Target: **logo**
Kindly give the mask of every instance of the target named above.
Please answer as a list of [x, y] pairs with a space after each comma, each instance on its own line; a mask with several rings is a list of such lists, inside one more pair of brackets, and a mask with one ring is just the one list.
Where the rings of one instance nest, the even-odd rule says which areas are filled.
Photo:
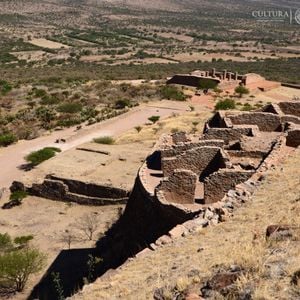
[[300, 9], [294, 11], [291, 9], [281, 9], [273, 10], [275, 9], [272, 9], [268, 10], [260, 10], [252, 11], [252, 17], [258, 21], [261, 22], [272, 22], [279, 23], [277, 22], [287, 23], [292, 24], [290, 25], [296, 24], [300, 25]]
[[298, 9], [295, 13], [295, 20], [300, 26], [300, 9]]

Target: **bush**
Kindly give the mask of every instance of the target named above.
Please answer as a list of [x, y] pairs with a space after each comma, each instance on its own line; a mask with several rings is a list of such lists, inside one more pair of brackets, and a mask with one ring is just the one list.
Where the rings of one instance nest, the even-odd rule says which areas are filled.
[[0, 135], [0, 146], [5, 147], [17, 141], [17, 140], [16, 136], [10, 133], [6, 134]]
[[222, 110], [235, 109], [236, 105], [234, 100], [232, 99], [230, 99], [226, 98], [228, 99], [218, 101], [216, 105], [215, 106], [215, 110]]
[[235, 92], [240, 95], [238, 96], [241, 98], [243, 95], [248, 94], [249, 94], [249, 91], [246, 87], [242, 86], [238, 86], [235, 88]]
[[249, 103], [245, 103], [242, 108], [241, 110], [244, 111], [250, 111], [255, 109], [255, 107], [254, 107], [250, 104]]
[[16, 191], [12, 192], [10, 196], [10, 200], [22, 200], [28, 196], [27, 192], [23, 191], [19, 190], [21, 191]]
[[72, 114], [80, 112], [82, 109], [82, 104], [78, 103], [79, 102], [75, 102], [73, 103], [65, 103], [61, 105], [57, 108], [58, 111], [64, 113], [68, 113]]
[[160, 118], [160, 116], [152, 116], [147, 119], [152, 122], [154, 125]]
[[15, 238], [14, 241], [14, 243], [20, 245], [20, 246], [24, 246], [28, 244], [30, 240], [31, 241], [34, 237], [31, 235], [23, 235], [25, 236], [20, 236]]
[[93, 141], [96, 143], [101, 144], [106, 144], [110, 145], [115, 143], [113, 142], [115, 142], [113, 138], [109, 136], [105, 136], [97, 138], [96, 137]]
[[12, 86], [6, 81], [4, 80], [0, 80], [0, 90], [1, 94], [5, 95], [6, 94], [12, 90]]
[[174, 86], [166, 85], [161, 88], [160, 92], [163, 99], [174, 100], [181, 101], [185, 101], [186, 99], [186, 95], [176, 87]]
[[29, 278], [29, 276], [38, 272], [43, 268], [45, 261], [45, 257], [42, 253], [35, 249], [30, 249], [26, 248], [21, 250], [14, 250], [8, 253], [0, 254], [0, 284], [13, 287], [17, 291], [22, 291], [24, 288]]
[[56, 152], [60, 152], [61, 151], [59, 148], [51, 147], [47, 147], [40, 150], [36, 151], [35, 151], [31, 153], [25, 157], [25, 160], [30, 163], [34, 166], [36, 166], [43, 162], [44, 161], [49, 159], [55, 156]]
[[0, 252], [3, 251], [4, 251], [11, 248], [12, 246], [12, 241], [10, 236], [6, 233], [2, 234], [0, 232]]
[[126, 99], [122, 99], [124, 100], [120, 100], [116, 101], [115, 106], [116, 109], [124, 109], [125, 107], [129, 107], [130, 105], [130, 100]]

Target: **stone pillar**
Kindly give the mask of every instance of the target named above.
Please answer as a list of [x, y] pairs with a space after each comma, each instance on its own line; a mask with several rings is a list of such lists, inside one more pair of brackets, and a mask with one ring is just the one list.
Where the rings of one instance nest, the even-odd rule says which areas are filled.
[[216, 75], [216, 69], [214, 67], [212, 70], [212, 77], [215, 77]]
[[234, 79], [237, 80], [238, 80], [238, 73], [236, 71], [234, 75], [235, 76]]
[[223, 79], [226, 80], [227, 78], [227, 70], [224, 70], [223, 73]]

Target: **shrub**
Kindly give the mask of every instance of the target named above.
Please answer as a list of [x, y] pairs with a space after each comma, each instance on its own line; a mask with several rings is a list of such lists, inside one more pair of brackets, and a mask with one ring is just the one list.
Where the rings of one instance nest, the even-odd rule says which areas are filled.
[[154, 115], [148, 118], [148, 120], [152, 122], [154, 125], [160, 118], [160, 116], [154, 116]]
[[12, 192], [10, 196], [10, 200], [22, 200], [28, 196], [27, 192], [23, 191], [19, 190], [21, 191], [16, 191]]
[[244, 111], [250, 111], [255, 109], [255, 107], [254, 107], [250, 104], [249, 103], [245, 103], [242, 108], [241, 110]]
[[34, 96], [38, 98], [41, 98], [47, 96], [47, 92], [43, 89], [35, 89], [34, 92]]
[[14, 241], [14, 243], [19, 245], [22, 246], [27, 245], [29, 241], [31, 241], [34, 237], [31, 235], [23, 235], [25, 236], [20, 236], [15, 238]]
[[0, 135], [0, 146], [5, 147], [17, 141], [17, 140], [16, 136], [11, 133], [6, 134]]
[[47, 147], [40, 150], [32, 152], [28, 155], [25, 158], [26, 161], [30, 163], [34, 166], [36, 166], [43, 162], [44, 161], [49, 159], [55, 156], [56, 152], [60, 152], [61, 151], [59, 148], [51, 147]]
[[238, 86], [235, 88], [235, 92], [240, 95], [238, 96], [241, 98], [243, 95], [248, 94], [249, 94], [249, 91], [246, 87], [242, 86]]
[[135, 128], [138, 133], [142, 130], [142, 127], [140, 126], [136, 126]]
[[81, 104], [77, 102], [71, 103], [65, 103], [61, 105], [57, 108], [58, 111], [64, 113], [68, 113], [72, 114], [80, 112], [82, 109], [82, 104]]
[[38, 272], [43, 268], [45, 261], [45, 257], [42, 253], [35, 249], [30, 249], [26, 248], [21, 250], [16, 250], [0, 255], [0, 281], [4, 282], [8, 285], [12, 287], [17, 291], [22, 291], [24, 288], [29, 278], [29, 276]]
[[129, 107], [130, 105], [130, 100], [126, 99], [124, 99], [116, 101], [115, 106], [116, 109], [124, 109], [125, 107]]
[[60, 101], [57, 97], [50, 95], [52, 96], [47, 95], [43, 97], [42, 98], [40, 102], [43, 105], [54, 105], [59, 103]]
[[0, 80], [0, 90], [1, 94], [5, 95], [6, 94], [12, 90], [12, 86], [6, 81], [4, 80]]
[[4, 251], [11, 248], [12, 246], [12, 241], [10, 236], [6, 233], [2, 234], [0, 232], [0, 252], [4, 250]]
[[105, 136], [97, 138], [96, 137], [93, 141], [96, 143], [101, 144], [106, 144], [110, 145], [115, 143], [113, 142], [115, 142], [113, 138], [109, 136]]
[[170, 100], [185, 101], [186, 99], [186, 95], [176, 87], [175, 86], [167, 85], [165, 86], [163, 86], [160, 91], [162, 98]]
[[222, 110], [235, 109], [236, 105], [235, 106], [235, 101], [232, 99], [230, 99], [226, 98], [228, 99], [218, 101], [215, 106], [215, 110]]

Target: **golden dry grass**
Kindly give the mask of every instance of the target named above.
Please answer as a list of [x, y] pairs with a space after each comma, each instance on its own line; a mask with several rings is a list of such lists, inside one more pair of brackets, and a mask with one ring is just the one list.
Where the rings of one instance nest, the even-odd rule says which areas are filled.
[[[154, 288], [165, 287], [167, 300], [170, 295], [170, 291], [175, 287], [179, 290], [183, 290], [189, 285], [211, 275], [216, 265], [228, 266], [237, 263], [247, 270], [246, 275], [238, 280], [238, 286], [241, 290], [250, 282], [255, 283], [254, 299], [296, 299], [299, 295], [299, 289], [291, 287], [290, 282], [292, 274], [300, 268], [300, 237], [299, 233], [293, 240], [266, 242], [264, 237], [267, 225], [280, 224], [300, 225], [300, 171], [298, 167], [300, 162], [300, 151], [299, 149], [281, 165], [274, 170], [269, 171], [267, 178], [255, 193], [252, 200], [236, 211], [235, 216], [229, 220], [216, 226], [204, 229], [197, 233], [181, 238], [170, 244], [132, 260], [112, 275], [102, 279], [98, 279], [93, 285], [87, 287], [83, 293], [76, 295], [74, 299], [153, 299]], [[280, 263], [283, 275], [278, 277], [270, 276], [267, 266], [273, 263]], [[199, 270], [199, 276], [188, 276], [191, 270]]]
[[[116, 139], [116, 144], [124, 144], [138, 142], [151, 141], [156, 142], [159, 136], [165, 133], [169, 133], [177, 131], [181, 131], [190, 132], [195, 128], [199, 132], [201, 132], [204, 124], [212, 113], [206, 112], [187, 112], [186, 114], [180, 115], [175, 114], [163, 120], [159, 121], [156, 124], [140, 126], [143, 127], [139, 133], [135, 128], [126, 132]], [[192, 125], [194, 122], [198, 122], [197, 126]]]

